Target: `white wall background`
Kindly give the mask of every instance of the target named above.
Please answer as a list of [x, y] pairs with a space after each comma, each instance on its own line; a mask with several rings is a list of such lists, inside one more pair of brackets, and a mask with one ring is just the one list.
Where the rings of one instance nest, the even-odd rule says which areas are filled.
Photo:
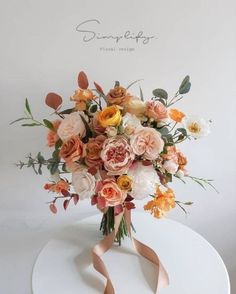
[[[236, 112], [236, 2], [232, 0], [175, 0], [140, 1], [130, 0], [110, 1], [106, 0], [94, 1], [50, 1], [10, 0], [0, 2], [0, 109], [1, 113], [0, 136], [1, 189], [0, 200], [0, 292], [9, 294], [18, 293], [30, 293], [30, 274], [32, 265], [36, 255], [45, 242], [49, 239], [65, 225], [95, 211], [86, 201], [76, 208], [71, 208], [65, 214], [62, 210], [57, 216], [51, 216], [45, 203], [51, 198], [41, 188], [48, 176], [36, 177], [31, 170], [18, 171], [12, 164], [30, 152], [35, 153], [40, 150], [46, 151], [43, 129], [26, 129], [15, 126], [9, 126], [9, 122], [22, 115], [24, 99], [28, 97], [35, 115], [40, 119], [50, 114], [50, 110], [44, 106], [44, 98], [47, 92], [54, 91], [66, 98], [70, 96], [76, 88], [77, 73], [81, 70], [85, 70], [91, 79], [100, 83], [108, 90], [117, 79], [126, 85], [133, 80], [142, 79], [142, 87], [147, 98], [155, 87], [162, 87], [174, 93], [183, 77], [189, 73], [193, 85], [191, 91], [178, 106], [186, 112], [198, 114], [213, 120], [211, 135], [207, 138], [183, 145], [183, 149], [189, 158], [189, 169], [192, 175], [215, 179], [215, 184], [220, 192], [219, 196], [210, 189], [206, 192], [193, 183], [186, 186], [179, 183], [175, 183], [177, 197], [181, 200], [192, 200], [196, 204], [190, 209], [191, 213], [187, 218], [177, 208], [171, 217], [191, 227], [203, 235], [219, 252], [227, 265], [235, 292], [236, 266], [235, 250], [236, 246], [235, 228], [236, 218], [235, 184], [236, 172], [235, 138]], [[81, 41], [81, 35], [75, 31], [76, 25], [85, 20], [95, 18], [102, 22], [99, 30], [105, 33], [113, 33], [122, 32], [128, 29], [135, 31], [142, 29], [148, 34], [155, 34], [158, 38], [145, 46], [130, 46], [128, 42], [123, 43], [123, 47], [135, 47], [135, 52], [103, 52], [99, 50], [99, 44], [112, 47], [111, 42], [91, 42], [85, 45]], [[9, 275], [14, 282], [9, 284]], [[134, 92], [139, 88], [133, 87]]]

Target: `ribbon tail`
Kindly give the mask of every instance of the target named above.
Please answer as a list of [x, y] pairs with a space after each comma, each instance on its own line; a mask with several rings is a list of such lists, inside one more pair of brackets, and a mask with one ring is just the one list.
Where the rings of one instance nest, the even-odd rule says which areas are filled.
[[131, 211], [126, 209], [125, 214], [125, 218], [128, 230], [135, 249], [139, 254], [147, 259], [154, 264], [157, 272], [156, 290], [155, 293], [159, 293], [160, 289], [169, 285], [169, 278], [167, 273], [158, 256], [153, 249], [144, 244], [133, 237], [132, 238], [131, 229]]
[[115, 216], [115, 225], [114, 230], [96, 245], [94, 247], [92, 250], [92, 257], [93, 265], [97, 272], [98, 272], [106, 278], [107, 282], [106, 281], [106, 286], [104, 292], [104, 294], [115, 294], [115, 291], [111, 280], [109, 274], [103, 261], [101, 257], [101, 256], [111, 248], [115, 239], [116, 235], [117, 232], [124, 213], [121, 213], [117, 216]]

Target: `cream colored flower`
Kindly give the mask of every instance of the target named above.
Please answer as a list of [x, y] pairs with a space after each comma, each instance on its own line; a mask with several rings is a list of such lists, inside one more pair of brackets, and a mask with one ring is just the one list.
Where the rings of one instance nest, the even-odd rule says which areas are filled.
[[210, 128], [209, 123], [208, 121], [202, 118], [196, 116], [192, 116], [184, 119], [183, 123], [189, 135], [196, 139], [207, 136], [210, 132]]
[[86, 131], [84, 123], [81, 117], [82, 115], [86, 121], [87, 119], [87, 118], [84, 113], [79, 111], [80, 112], [74, 112], [66, 116], [65, 119], [63, 119], [59, 127], [57, 132], [60, 138], [64, 141], [74, 136], [78, 136], [81, 138], [82, 138], [86, 135]]
[[74, 188], [75, 192], [79, 194], [80, 199], [90, 198], [95, 193], [96, 181], [95, 177], [92, 174], [88, 173], [86, 168], [82, 169], [80, 169], [72, 173], [72, 184]]

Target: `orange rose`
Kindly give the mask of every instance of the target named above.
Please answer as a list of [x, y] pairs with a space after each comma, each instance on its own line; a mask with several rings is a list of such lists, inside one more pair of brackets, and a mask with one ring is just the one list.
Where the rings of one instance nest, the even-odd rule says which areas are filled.
[[128, 94], [126, 89], [120, 86], [115, 86], [114, 88], [110, 90], [107, 96], [108, 103], [111, 105], [115, 104], [118, 105], [123, 105], [128, 102], [131, 98], [131, 97], [133, 97]]
[[184, 168], [187, 164], [187, 160], [186, 156], [181, 152], [179, 151], [177, 152], [178, 160], [179, 169], [184, 169]]
[[85, 156], [85, 146], [81, 140], [76, 136], [71, 137], [71, 138], [64, 142], [61, 148], [59, 155], [67, 162], [74, 162]]
[[111, 179], [107, 179], [102, 182], [102, 186], [100, 191], [98, 191], [98, 196], [105, 198], [106, 204], [106, 206], [115, 206], [123, 203], [125, 198], [126, 198], [126, 193], [123, 193], [116, 183], [115, 180]]
[[177, 122], [181, 122], [182, 120], [185, 116], [185, 114], [177, 109], [170, 109], [169, 112], [169, 116], [173, 121]]
[[54, 147], [56, 143], [59, 139], [59, 137], [57, 133], [57, 130], [61, 122], [61, 120], [57, 120], [53, 122], [52, 121], [53, 126], [53, 130], [51, 130], [48, 132], [47, 139], [47, 143], [48, 147]]
[[102, 162], [100, 155], [102, 148], [104, 142], [106, 138], [104, 135], [98, 135], [98, 136], [94, 138], [90, 138], [88, 143], [87, 144], [86, 148], [87, 152], [85, 159], [85, 161], [86, 165], [90, 167], [95, 166]]

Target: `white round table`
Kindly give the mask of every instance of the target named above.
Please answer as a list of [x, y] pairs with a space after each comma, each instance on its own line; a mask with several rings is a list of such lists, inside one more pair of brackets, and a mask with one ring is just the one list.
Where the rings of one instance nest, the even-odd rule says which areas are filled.
[[[230, 285], [227, 270], [221, 258], [214, 248], [201, 236], [187, 227], [177, 222], [168, 219], [158, 220], [147, 213], [134, 212], [132, 216], [133, 223], [137, 231], [136, 238], [154, 249], [159, 256], [170, 277], [170, 285], [162, 290], [160, 294], [230, 294]], [[60, 238], [52, 240], [43, 248], [36, 261], [32, 276], [32, 286], [34, 294], [94, 294], [103, 293], [105, 280], [100, 274], [96, 272], [91, 264], [91, 249], [101, 238], [99, 227], [101, 215], [97, 215], [85, 219], [67, 228]], [[152, 264], [142, 257], [138, 256], [132, 247], [131, 241], [127, 238], [120, 247], [116, 245], [102, 257], [109, 271], [117, 294], [141, 293], [148, 294], [154, 293], [155, 281], [154, 270]]]

